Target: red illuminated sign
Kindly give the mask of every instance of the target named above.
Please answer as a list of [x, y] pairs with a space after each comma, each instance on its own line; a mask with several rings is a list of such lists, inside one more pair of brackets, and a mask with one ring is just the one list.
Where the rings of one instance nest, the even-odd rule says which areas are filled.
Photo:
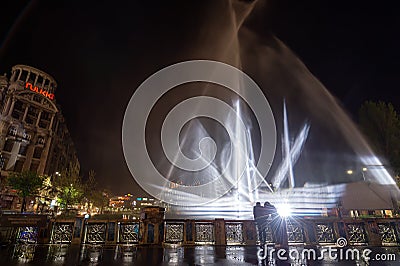
[[52, 93], [50, 93], [45, 90], [41, 88], [36, 87], [38, 86], [33, 86], [31, 83], [27, 82], [25, 86], [26, 89], [30, 89], [32, 91], [42, 95], [52, 100], [54, 100], [54, 94]]

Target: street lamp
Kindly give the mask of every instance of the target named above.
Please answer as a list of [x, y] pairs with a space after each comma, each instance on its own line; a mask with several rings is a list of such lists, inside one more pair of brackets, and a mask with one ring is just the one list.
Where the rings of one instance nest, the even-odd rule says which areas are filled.
[[352, 175], [353, 174], [353, 170], [350, 169], [345, 172], [349, 175]]
[[[361, 170], [362, 177], [364, 181], [366, 181], [365, 172], [367, 172], [368, 168], [366, 167], [362, 167]], [[352, 169], [350, 169], [345, 172], [349, 175], [352, 175], [354, 173]]]

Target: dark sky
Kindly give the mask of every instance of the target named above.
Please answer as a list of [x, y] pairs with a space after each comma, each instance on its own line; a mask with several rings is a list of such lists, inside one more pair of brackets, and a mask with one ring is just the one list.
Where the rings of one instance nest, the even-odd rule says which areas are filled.
[[[94, 169], [101, 183], [116, 193], [139, 192], [124, 162], [121, 144], [121, 129], [124, 110], [135, 88], [150, 75], [163, 67], [183, 60], [194, 59], [187, 55], [195, 48], [201, 32], [213, 31], [213, 27], [204, 22], [217, 15], [212, 6], [224, 0], [194, 1], [181, 1], [103, 1], [14, 1], [2, 6], [0, 30], [0, 73], [9, 73], [14, 64], [24, 64], [36, 67], [52, 75], [58, 82], [56, 98], [62, 109], [77, 149], [82, 168], [82, 174], [86, 176], [88, 169]], [[399, 68], [400, 56], [399, 17], [393, 4], [366, 3], [362, 1], [301, 1], [271, 0], [258, 13], [258, 32], [272, 32], [297, 54], [316, 77], [336, 96], [355, 119], [358, 109], [364, 100], [379, 100], [392, 101], [400, 111], [400, 99], [397, 95], [397, 88], [400, 81]]]

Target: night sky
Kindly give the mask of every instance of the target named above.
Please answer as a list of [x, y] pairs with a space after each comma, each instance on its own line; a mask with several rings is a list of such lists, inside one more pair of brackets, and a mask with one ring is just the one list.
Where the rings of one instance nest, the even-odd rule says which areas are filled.
[[[18, 64], [30, 65], [51, 74], [58, 82], [56, 100], [61, 107], [77, 149], [83, 175], [87, 175], [88, 170], [95, 169], [99, 182], [116, 193], [139, 193], [139, 188], [135, 184], [126, 166], [123, 156], [121, 142], [121, 128], [125, 108], [136, 87], [149, 76], [163, 67], [188, 59], [200, 59], [201, 53], [193, 53], [203, 35], [215, 29], [207, 22], [209, 18], [217, 16], [219, 3], [224, 0], [186, 1], [112, 1], [11, 1], [1, 6], [0, 25], [0, 73], [10, 73], [12, 66]], [[400, 54], [400, 17], [393, 3], [383, 5], [377, 2], [367, 3], [363, 1], [299, 1], [276, 0], [269, 1], [257, 11], [257, 18], [252, 21], [259, 33], [273, 33], [295, 52], [310, 70], [342, 103], [356, 121], [358, 109], [365, 100], [378, 100], [391, 101], [400, 111], [400, 101], [397, 91], [400, 80], [399, 70]]]

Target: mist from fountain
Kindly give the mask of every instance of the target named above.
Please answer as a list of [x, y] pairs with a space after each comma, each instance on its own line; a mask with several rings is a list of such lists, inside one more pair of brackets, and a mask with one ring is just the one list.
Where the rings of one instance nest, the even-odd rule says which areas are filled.
[[[235, 167], [226, 169], [226, 173], [236, 184], [223, 196], [205, 206], [192, 207], [172, 206], [166, 218], [207, 218], [252, 219], [252, 206], [257, 202], [269, 201], [275, 204], [288, 203], [293, 207], [294, 214], [305, 215], [322, 215], [326, 209], [336, 207], [346, 189], [346, 184], [363, 181], [394, 187], [395, 183], [383, 159], [376, 156], [356, 126], [337, 101], [329, 92], [310, 72], [297, 56], [284, 44], [271, 34], [261, 34], [251, 28], [251, 23], [246, 25], [246, 20], [253, 10], [265, 8], [262, 3], [245, 1], [230, 0], [216, 6], [203, 28], [213, 31], [194, 46], [191, 57], [221, 61], [240, 68], [255, 80], [263, 90], [272, 108], [277, 124], [276, 130], [281, 137], [275, 158], [268, 175], [263, 177], [256, 168], [258, 158], [260, 139], [257, 135], [257, 122], [251, 114], [251, 109], [235, 95], [231, 96], [231, 106], [236, 110], [232, 117], [227, 117], [226, 121], [236, 133], [230, 144], [220, 144], [218, 154], [210, 172], [197, 173], [197, 177], [205, 182], [216, 173], [221, 172], [227, 159], [235, 161]], [[182, 138], [191, 140], [181, 142], [183, 154], [198, 151], [197, 144], [203, 138], [219, 135], [210, 133], [204, 120], [191, 123], [190, 130], [181, 131]], [[217, 88], [204, 84], [202, 88], [204, 95]], [[354, 173], [358, 173], [365, 168], [369, 169], [361, 175], [350, 175], [345, 172], [349, 169], [353, 169]], [[238, 130], [239, 119], [246, 124], [246, 131]], [[174, 178], [173, 166], [166, 175], [170, 181]], [[182, 180], [193, 175], [181, 175]], [[240, 146], [240, 149], [234, 149], [229, 145]], [[192, 156], [202, 156], [199, 151]], [[246, 95], [246, 88], [242, 88], [242, 93]], [[243, 174], [237, 169], [245, 169]], [[218, 143], [218, 136], [213, 140]], [[369, 167], [378, 165], [383, 167]]]

